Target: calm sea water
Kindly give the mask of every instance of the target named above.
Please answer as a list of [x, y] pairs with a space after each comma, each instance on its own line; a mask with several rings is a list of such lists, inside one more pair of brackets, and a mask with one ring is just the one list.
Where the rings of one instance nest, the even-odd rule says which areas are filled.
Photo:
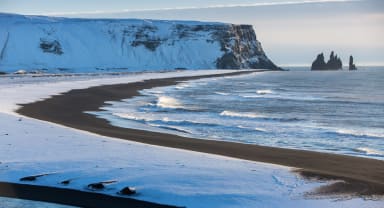
[[104, 111], [94, 113], [99, 116], [110, 120], [113, 125], [124, 127], [171, 133], [196, 138], [222, 140], [278, 147], [311, 150], [384, 159], [384, 68], [367, 68], [359, 71], [346, 71], [312, 72], [307, 69], [284, 72], [265, 72], [242, 76], [208, 79], [186, 82], [173, 86], [143, 90], [141, 96], [119, 102], [111, 102], [112, 105], [104, 107]]

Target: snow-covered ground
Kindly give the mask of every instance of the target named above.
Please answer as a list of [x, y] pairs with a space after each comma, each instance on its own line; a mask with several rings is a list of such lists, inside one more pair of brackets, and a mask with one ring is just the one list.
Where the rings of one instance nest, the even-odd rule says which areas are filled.
[[[68, 77], [44, 78], [20, 77], [16, 78], [0, 77], [0, 181], [19, 182], [20, 177], [49, 173], [31, 184], [66, 187], [73, 189], [86, 190], [86, 186], [91, 183], [110, 180], [118, 181], [107, 186], [103, 193], [114, 195], [122, 188], [126, 186], [136, 187], [138, 194], [134, 198], [153, 202], [199, 208], [208, 207], [371, 207], [382, 207], [382, 201], [367, 201], [358, 198], [341, 200], [327, 199], [305, 199], [304, 194], [322, 183], [305, 181], [291, 172], [291, 168], [269, 164], [248, 161], [219, 156], [144, 144], [96, 135], [46, 122], [20, 116], [13, 112], [17, 107], [16, 103], [26, 103], [41, 99], [76, 88], [84, 88], [104, 84], [126, 83], [150, 78], [154, 78], [228, 72], [229, 71], [187, 71], [167, 73], [134, 74], [115, 77], [80, 77], [74, 78]], [[23, 202], [0, 198], [0, 206], [2, 201], [9, 207], [31, 207], [27, 202]], [[73, 179], [69, 185], [64, 186], [59, 183], [68, 179]]]

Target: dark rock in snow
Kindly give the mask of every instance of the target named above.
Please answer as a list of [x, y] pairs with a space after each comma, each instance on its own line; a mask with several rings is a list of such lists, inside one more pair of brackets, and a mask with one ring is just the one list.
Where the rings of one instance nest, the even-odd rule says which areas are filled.
[[124, 188], [119, 192], [118, 193], [122, 195], [131, 195], [136, 194], [136, 192], [135, 188], [130, 187], [126, 187]]
[[40, 48], [44, 51], [42, 52], [48, 53], [52, 53], [58, 55], [64, 54], [63, 53], [62, 48], [60, 43], [56, 40], [51, 41], [43, 39], [40, 39]]
[[94, 183], [92, 183], [87, 186], [89, 189], [96, 190], [101, 190], [105, 188], [105, 185], [110, 184], [117, 182], [116, 180], [111, 180], [109, 181], [105, 181]]
[[38, 177], [39, 176], [29, 176], [21, 178], [20, 177], [20, 181], [36, 181]]
[[90, 189], [97, 190], [101, 190], [105, 188], [104, 184], [101, 182], [97, 183], [93, 183], [88, 185], [87, 187]]
[[46, 176], [51, 174], [53, 173], [48, 173], [46, 174], [42, 174], [30, 176], [24, 177], [19, 180], [21, 181], [36, 181], [39, 177]]
[[65, 185], [66, 185], [70, 184], [71, 180], [69, 179], [70, 180], [65, 180], [60, 182], [60, 184]]

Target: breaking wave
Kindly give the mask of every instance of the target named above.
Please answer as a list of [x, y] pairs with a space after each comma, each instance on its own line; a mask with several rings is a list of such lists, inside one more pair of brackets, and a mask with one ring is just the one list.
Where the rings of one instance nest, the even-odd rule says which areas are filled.
[[358, 137], [364, 136], [369, 137], [371, 137], [384, 138], [384, 134], [382, 133], [366, 132], [354, 130], [346, 129], [339, 129], [335, 131], [337, 132], [335, 133], [346, 135], [350, 135]]
[[157, 102], [157, 106], [163, 108], [179, 109], [183, 109], [185, 108], [180, 101], [175, 98], [167, 96], [159, 96]]
[[186, 134], [193, 134], [192, 132], [183, 128], [182, 128], [175, 126], [157, 125], [159, 124], [149, 124], [150, 126], [159, 128], [167, 130], [175, 131]]
[[190, 85], [186, 83], [182, 83], [177, 85], [176, 84], [175, 89], [183, 89], [190, 86]]
[[171, 124], [175, 125], [194, 126], [218, 126], [219, 124], [204, 122], [200, 122], [192, 120], [182, 120], [172, 119], [168, 117], [166, 117], [154, 118], [147, 114], [141, 114], [143, 115], [132, 113], [113, 113], [112, 115], [116, 116], [120, 118], [142, 122], [147, 123], [151, 125], [160, 125], [159, 123], [167, 124], [167, 125]]
[[365, 147], [360, 147], [356, 149], [357, 152], [361, 152], [366, 154], [369, 155], [384, 156], [384, 152], [382, 151], [376, 150], [371, 148]]
[[258, 132], [267, 132], [267, 130], [262, 128], [257, 128], [247, 127], [240, 125], [236, 126], [241, 129], [252, 130]]
[[266, 89], [268, 90], [257, 90], [256, 93], [262, 95], [269, 94], [273, 94], [273, 91], [271, 90]]
[[222, 92], [213, 92], [216, 94], [225, 96], [230, 95], [230, 93]]
[[222, 116], [237, 117], [254, 118], [265, 118], [262, 116], [258, 115], [254, 113], [248, 113], [250, 112], [245, 113], [229, 111], [224, 111], [219, 114]]
[[145, 122], [151, 121], [155, 121], [156, 119], [149, 118], [149, 116], [146, 116], [145, 118], [135, 114], [131, 113], [112, 113], [112, 115], [120, 118], [131, 120]]
[[293, 122], [302, 121], [305, 119], [293, 118], [277, 118], [269, 117], [261, 115], [255, 113], [247, 112], [238, 112], [228, 111], [224, 111], [220, 113], [221, 116], [234, 117], [245, 118], [260, 119], [268, 121], [288, 122]]

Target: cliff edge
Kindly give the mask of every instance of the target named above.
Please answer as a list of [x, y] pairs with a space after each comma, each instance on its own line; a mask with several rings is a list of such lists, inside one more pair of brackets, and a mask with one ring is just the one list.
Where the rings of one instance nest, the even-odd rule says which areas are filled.
[[22, 69], [28, 71], [36, 70], [52, 72], [59, 71], [82, 72], [89, 72], [97, 70], [118, 70], [129, 71], [179, 69], [251, 69], [255, 68], [272, 69], [280, 69], [267, 57], [262, 48], [251, 25], [239, 25], [219, 23], [188, 21], [171, 21], [128, 19], [78, 19], [36, 16], [26, 16], [10, 14], [0, 14], [0, 71], [12, 72]]

